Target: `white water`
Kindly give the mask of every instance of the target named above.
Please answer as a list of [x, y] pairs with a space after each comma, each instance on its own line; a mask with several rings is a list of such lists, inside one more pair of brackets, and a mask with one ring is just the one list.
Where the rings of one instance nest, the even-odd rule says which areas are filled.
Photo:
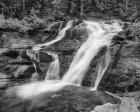
[[[46, 74], [45, 80], [53, 80], [58, 79], [56, 80], [60, 79], [59, 74], [60, 69], [60, 65], [58, 55], [52, 52], [45, 52], [47, 53], [53, 57], [54, 59], [54, 61], [50, 63], [49, 67]], [[45, 47], [46, 48], [59, 41], [65, 37], [66, 31], [72, 27], [72, 25], [73, 21], [71, 20], [69, 21], [68, 22], [65, 27], [58, 32], [58, 36], [53, 40], [49, 42], [42, 44], [34, 46], [33, 49], [35, 51], [37, 51], [43, 48], [40, 47]]]
[[42, 48], [40, 47], [45, 47], [46, 48], [59, 41], [62, 39], [63, 39], [63, 38], [65, 35], [67, 30], [71, 28], [72, 26], [73, 21], [71, 20], [70, 22], [69, 20], [65, 27], [58, 32], [58, 36], [56, 37], [57, 38], [49, 42], [43, 44], [37, 45], [33, 47], [33, 50], [39, 50]]
[[[64, 76], [62, 80], [64, 82], [75, 83], [79, 85], [81, 85], [82, 80], [86, 72], [91, 61], [98, 53], [101, 49], [101, 48], [105, 46], [109, 47], [112, 39], [114, 35], [115, 35], [120, 31], [122, 31], [121, 27], [117, 24], [115, 23], [111, 25], [106, 24], [98, 22], [89, 21], [85, 21], [83, 22], [87, 25], [88, 37], [87, 41], [83, 44], [77, 52], [77, 53], [74, 58], [67, 73]], [[103, 63], [105, 63], [105, 67], [102, 67], [103, 64], [102, 63], [100, 68], [99, 66], [99, 69], [97, 77], [98, 81], [96, 81], [96, 89], [98, 86], [97, 82], [100, 82], [99, 77], [103, 76], [103, 75], [107, 68], [109, 64], [110, 60], [107, 52], [107, 55]], [[109, 50], [106, 51], [109, 52]]]
[[[51, 77], [55, 77], [54, 80], [46, 80], [42, 82], [39, 82], [27, 84], [20, 86], [17, 87], [17, 95], [23, 98], [29, 98], [33, 96], [36, 96], [42, 93], [47, 92], [53, 92], [58, 91], [64, 88], [65, 86], [70, 85], [76, 84], [81, 85], [81, 81], [82, 81], [85, 74], [91, 61], [98, 53], [102, 48], [103, 47], [107, 47], [106, 53], [104, 57], [102, 58], [101, 63], [98, 69], [97, 77], [94, 88], [91, 90], [96, 90], [102, 77], [106, 70], [109, 64], [110, 60], [110, 52], [109, 48], [110, 48], [111, 41], [114, 35], [115, 35], [120, 31], [122, 31], [122, 29], [120, 25], [117, 22], [110, 25], [102, 22], [84, 21], [88, 34], [87, 40], [86, 40], [77, 52], [73, 60], [67, 73], [63, 76], [62, 80], [56, 80], [56, 77], [59, 75], [54, 76], [55, 72], [56, 71], [52, 71], [52, 67], [53, 68], [55, 69], [59, 67], [58, 66], [55, 68], [54, 66], [60, 62], [56, 59], [58, 58], [57, 55], [53, 54], [56, 60], [54, 60], [53, 64], [52, 65], [53, 67], [50, 66], [50, 71], [48, 71], [46, 78], [47, 79], [51, 79]], [[61, 38], [65, 36], [66, 30], [68, 30], [72, 25], [72, 21], [69, 21], [64, 29], [62, 29], [58, 35], [59, 38], [50, 42], [51, 44], [45, 43], [47, 44], [39, 45], [37, 46], [40, 47], [45, 46], [47, 47], [52, 44], [56, 42], [57, 40], [61, 40]], [[56, 74], [58, 73], [59, 74], [57, 71]]]
[[54, 58], [54, 61], [51, 62], [47, 71], [46, 75], [45, 80], [56, 80], [60, 79], [59, 73], [60, 71], [60, 65], [58, 55], [52, 52], [46, 52]]
[[[66, 86], [71, 84], [61, 82], [60, 80], [46, 80], [46, 81], [31, 83], [19, 86], [16, 87], [18, 88], [14, 88], [12, 89], [17, 91], [17, 96], [18, 96], [24, 99], [29, 98], [31, 98], [45, 92], [55, 92], [60, 90], [64, 88]], [[9, 92], [11, 92], [10, 90]]]
[[97, 77], [95, 81], [94, 87], [90, 89], [93, 90], [97, 90], [98, 87], [100, 82], [108, 67], [111, 60], [110, 51], [110, 49], [108, 45], [106, 48], [106, 52], [104, 56], [102, 56], [100, 61], [99, 64], [97, 73]]
[[[54, 92], [60, 90], [67, 85], [71, 85], [68, 83], [62, 83], [64, 82], [60, 81], [59, 72], [60, 67], [58, 55], [54, 53], [50, 52], [45, 52], [47, 53], [53, 57], [54, 59], [54, 61], [50, 63], [50, 65], [46, 74], [45, 81], [40, 82], [36, 82], [23, 85], [15, 87], [16, 88], [11, 88], [10, 91], [16, 91], [17, 96], [18, 96], [25, 99], [28, 98], [30, 98], [38, 95], [45, 92]], [[41, 45], [34, 46], [32, 50], [37, 51], [38, 51], [43, 48], [40, 47], [44, 47], [46, 48], [55, 43], [61, 40], [65, 35], [67, 30], [71, 28], [72, 26], [73, 21], [71, 20], [72, 21], [68, 21], [68, 22], [64, 28], [63, 29], [59, 31], [58, 36], [53, 40], [44, 44], [39, 44]], [[9, 92], [9, 91], [8, 89], [7, 93], [11, 93], [13, 92]]]

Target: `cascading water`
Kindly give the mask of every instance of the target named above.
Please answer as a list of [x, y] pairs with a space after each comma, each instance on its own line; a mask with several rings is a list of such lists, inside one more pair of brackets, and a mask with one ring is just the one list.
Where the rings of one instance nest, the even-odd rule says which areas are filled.
[[[46, 74], [45, 80], [49, 80], [52, 79], [50, 80], [54, 79], [52, 80], [58, 79], [56, 80], [60, 79], [59, 74], [59, 68], [60, 70], [59, 66], [60, 67], [58, 55], [54, 53], [50, 52], [45, 52], [47, 53], [53, 57], [54, 59], [53, 63], [52, 61], [51, 63]], [[72, 26], [73, 21], [72, 20], [68, 21], [68, 22], [65, 27], [58, 32], [58, 36], [53, 40], [44, 44], [41, 44], [33, 47], [33, 50], [37, 51], [41, 49], [41, 47], [45, 47], [46, 48], [59, 41], [64, 38], [65, 35], [67, 30], [71, 28]]]
[[[96, 90], [102, 77], [106, 70], [109, 64], [110, 60], [110, 52], [109, 48], [110, 48], [111, 41], [114, 35], [115, 35], [119, 32], [122, 31], [122, 27], [117, 22], [110, 24], [106, 24], [103, 22], [83, 21], [86, 26], [88, 37], [87, 39], [80, 48], [75, 55], [73, 60], [67, 73], [65, 74], [61, 80], [57, 80], [54, 78], [54, 80], [46, 80], [42, 82], [39, 82], [27, 84], [20, 86], [19, 86], [15, 89], [17, 90], [16, 94], [21, 97], [24, 98], [30, 98], [30, 97], [38, 95], [45, 92], [52, 92], [60, 90], [64, 88], [65, 86], [70, 85], [76, 84], [81, 85], [81, 82], [86, 72], [91, 61], [98, 53], [103, 47], [106, 47], [107, 48], [106, 53], [106, 55], [102, 58], [101, 63], [98, 69], [97, 77], [94, 88], [91, 90]], [[50, 45], [63, 38], [67, 30], [72, 27], [72, 21], [69, 21], [66, 26], [66, 27], [61, 30], [58, 35], [57, 39], [56, 39], [51, 42], [44, 44], [36, 46], [40, 48], [38, 49], [42, 49], [40, 47], [44, 46], [48, 47]], [[56, 72], [51, 69], [54, 68], [55, 68], [57, 62], [59, 62], [57, 59], [57, 55], [51, 53], [52, 56], [56, 59], [54, 62], [52, 68], [50, 64], [50, 71], [48, 71], [46, 78], [47, 79], [51, 79], [52, 77], [57, 77], [54, 75], [55, 73]], [[55, 63], [56, 60], [58, 61]], [[56, 69], [58, 67], [57, 65]], [[57, 71], [56, 75], [58, 73]]]
[[[50, 52], [45, 52], [47, 53], [53, 57], [54, 59], [54, 60], [50, 65], [48, 70], [46, 74], [45, 80], [43, 82], [39, 82], [27, 84], [21, 86], [17, 86], [17, 87], [11, 89], [10, 91], [14, 91], [15, 92], [16, 90], [16, 94], [21, 97], [24, 98], [34, 97], [35, 96], [44, 92], [51, 92], [59, 90], [63, 88], [65, 86], [70, 84], [68, 83], [64, 83], [57, 79], [60, 79], [59, 74], [59, 59], [57, 54]], [[34, 46], [32, 50], [34, 51], [38, 51], [43, 48], [40, 47], [44, 47], [46, 48], [55, 43], [61, 40], [65, 35], [67, 30], [71, 28], [73, 23], [73, 20], [70, 21], [69, 20], [65, 27], [61, 30], [59, 31], [58, 35], [55, 39], [50, 42], [44, 43], [46, 44], [39, 44], [41, 45]], [[8, 92], [6, 93], [10, 93], [12, 92]]]
[[71, 28], [72, 26], [73, 21], [71, 20], [70, 22], [69, 20], [65, 27], [58, 32], [58, 36], [56, 37], [57, 38], [49, 42], [43, 44], [37, 45], [32, 49], [34, 50], [38, 50], [42, 48], [40, 47], [45, 47], [46, 48], [59, 41], [62, 39], [63, 39], [63, 38], [65, 35], [67, 30]]
[[51, 62], [49, 66], [48, 70], [46, 74], [45, 80], [55, 80], [60, 79], [59, 73], [60, 69], [60, 65], [58, 55], [52, 52], [46, 52], [54, 58], [54, 61]]
[[[114, 23], [113, 25], [107, 25], [103, 23], [90, 21], [84, 21], [85, 25], [86, 23], [88, 33], [88, 37], [87, 41], [83, 44], [77, 52], [77, 53], [74, 58], [67, 73], [64, 76], [62, 80], [63, 82], [76, 83], [79, 85], [81, 85], [81, 82], [86, 72], [91, 61], [97, 54], [100, 50], [102, 48], [105, 46], [109, 46], [107, 47], [109, 48], [111, 41], [114, 35], [115, 35], [120, 31], [122, 31], [121, 27], [118, 24]], [[97, 80], [95, 85], [97, 89], [98, 83], [100, 82], [100, 78], [102, 74], [103, 75], [107, 68], [107, 67], [109, 64], [110, 57], [108, 55], [109, 50], [106, 51], [108, 51], [105, 59], [103, 63], [105, 63], [105, 68], [104, 66], [102, 67], [103, 64], [101, 64], [101, 67], [99, 67], [98, 72]]]
[[110, 53], [110, 49], [108, 45], [106, 48], [106, 52], [104, 56], [102, 56], [100, 61], [99, 64], [97, 72], [97, 78], [96, 78], [94, 86], [91, 90], [97, 90], [99, 84], [103, 76], [109, 65], [111, 58]]

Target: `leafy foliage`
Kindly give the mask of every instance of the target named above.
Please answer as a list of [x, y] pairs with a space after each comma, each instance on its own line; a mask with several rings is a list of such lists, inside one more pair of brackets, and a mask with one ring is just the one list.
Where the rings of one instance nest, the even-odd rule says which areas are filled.
[[7, 19], [7, 17], [18, 18], [22, 19], [23, 18], [26, 16], [29, 16], [33, 11], [37, 16], [55, 20], [65, 19], [69, 17], [85, 17], [88, 15], [89, 17], [91, 13], [104, 13], [101, 15], [104, 16], [103, 14], [108, 14], [106, 15], [114, 16], [121, 19], [125, 21], [134, 21], [140, 18], [140, 11], [139, 13], [140, 5], [140, 1], [138, 0], [95, 0], [1, 0], [0, 3], [0, 13], [4, 15]]

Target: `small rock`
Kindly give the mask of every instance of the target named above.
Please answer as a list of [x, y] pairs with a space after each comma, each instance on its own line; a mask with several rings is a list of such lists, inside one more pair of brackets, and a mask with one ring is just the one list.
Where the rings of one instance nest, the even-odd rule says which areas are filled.
[[91, 112], [118, 112], [117, 105], [111, 104], [112, 103], [107, 103], [101, 106], [96, 106], [94, 110]]

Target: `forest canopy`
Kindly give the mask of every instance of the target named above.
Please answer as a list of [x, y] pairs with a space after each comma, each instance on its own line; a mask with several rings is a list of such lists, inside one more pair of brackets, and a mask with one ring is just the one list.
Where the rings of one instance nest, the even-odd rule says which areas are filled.
[[32, 16], [35, 15], [41, 18], [57, 20], [64, 20], [64, 19], [76, 17], [79, 18], [96, 17], [109, 19], [112, 18], [118, 18], [124, 21], [128, 21], [135, 22], [140, 20], [140, 11], [139, 13], [140, 7], [140, 1], [138, 0], [0, 0], [0, 14], [1, 14], [6, 18], [15, 18], [22, 19], [28, 16]]

